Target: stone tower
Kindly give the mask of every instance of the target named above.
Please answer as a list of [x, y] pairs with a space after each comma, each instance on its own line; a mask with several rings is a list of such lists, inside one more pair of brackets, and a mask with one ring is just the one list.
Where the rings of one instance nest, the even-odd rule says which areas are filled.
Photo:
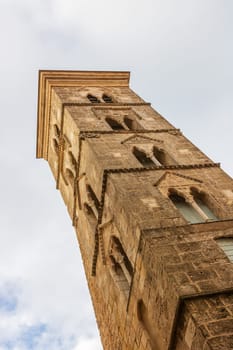
[[104, 350], [221, 350], [233, 349], [233, 181], [220, 168], [219, 164], [214, 163], [148, 104], [129, 88], [129, 72], [39, 71], [37, 157], [47, 160], [66, 205], [78, 238], [88, 283], [103, 344]]

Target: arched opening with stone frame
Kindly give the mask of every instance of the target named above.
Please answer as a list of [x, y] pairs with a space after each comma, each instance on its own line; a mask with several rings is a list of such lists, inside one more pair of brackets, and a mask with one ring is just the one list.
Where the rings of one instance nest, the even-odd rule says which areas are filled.
[[202, 191], [198, 191], [196, 188], [192, 187], [190, 190], [192, 196], [195, 202], [203, 213], [202, 216], [206, 221], [214, 221], [219, 220], [211, 209], [209, 205], [207, 195], [206, 193]]
[[185, 197], [173, 190], [169, 192], [169, 198], [184, 218], [186, 220], [191, 223], [198, 223], [206, 221], [203, 218], [193, 207], [187, 200]]
[[165, 166], [167, 165], [171, 165], [175, 164], [175, 162], [171, 156], [166, 152], [162, 149], [158, 148], [155, 146], [153, 148], [153, 154], [155, 158], [155, 161], [157, 165], [161, 165]]
[[109, 126], [110, 126], [112, 130], [118, 131], [121, 130], [125, 130], [125, 129], [121, 123], [120, 123], [115, 119], [109, 117], [108, 116], [105, 120]]
[[111, 267], [114, 273], [114, 278], [118, 284], [121, 290], [128, 292], [130, 286], [133, 273], [133, 268], [131, 263], [127, 256], [119, 239], [115, 236], [111, 236], [110, 241], [109, 257], [111, 263]]
[[155, 166], [155, 164], [151, 159], [144, 151], [139, 149], [136, 147], [134, 147], [132, 153], [133, 151], [133, 154], [136, 158], [141, 164], [144, 167], [148, 167]]
[[124, 117], [124, 123], [128, 128], [130, 130], [139, 130], [144, 128], [134, 119], [128, 117]]

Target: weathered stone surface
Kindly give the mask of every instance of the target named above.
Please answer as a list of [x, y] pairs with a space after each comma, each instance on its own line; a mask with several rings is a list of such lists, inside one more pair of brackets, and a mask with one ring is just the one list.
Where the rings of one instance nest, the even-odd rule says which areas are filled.
[[[168, 122], [128, 87], [129, 74], [122, 72], [75, 72], [43, 71], [40, 73], [37, 156], [47, 159], [65, 203], [76, 232], [104, 349], [109, 350], [229, 350], [233, 348], [233, 265], [218, 244], [218, 237], [233, 237], [233, 182], [227, 175]], [[190, 206], [201, 219], [193, 224], [190, 212]], [[187, 217], [182, 209], [181, 205], [185, 206]], [[185, 200], [176, 202], [179, 197]]]

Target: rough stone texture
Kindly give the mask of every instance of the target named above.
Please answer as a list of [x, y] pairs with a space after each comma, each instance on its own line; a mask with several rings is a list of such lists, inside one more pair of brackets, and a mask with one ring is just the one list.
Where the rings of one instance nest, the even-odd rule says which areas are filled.
[[[128, 87], [128, 74], [116, 72], [40, 72], [37, 156], [47, 159], [76, 231], [91, 295], [104, 349], [109, 350], [176, 350], [233, 350], [233, 265], [216, 241], [219, 237], [233, 237], [233, 182], [226, 174], [167, 121], [155, 111]], [[192, 201], [192, 190], [205, 195], [205, 203], [219, 220], [207, 220], [194, 224], [187, 221], [168, 196], [172, 190]], [[151, 156], [154, 146], [166, 155], [163, 165], [144, 166], [133, 153], [134, 147]], [[125, 127], [121, 130], [113, 130], [105, 118], [111, 118]], [[96, 96], [100, 102], [93, 104], [87, 98], [88, 94]], [[134, 128], [126, 128], [125, 117], [134, 122]], [[112, 103], [105, 103], [102, 98], [104, 93], [112, 98]]]

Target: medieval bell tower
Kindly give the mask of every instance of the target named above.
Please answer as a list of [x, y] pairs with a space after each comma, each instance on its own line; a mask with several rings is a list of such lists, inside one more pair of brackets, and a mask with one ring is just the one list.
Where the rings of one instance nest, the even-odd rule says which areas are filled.
[[129, 72], [39, 71], [37, 157], [47, 159], [75, 229], [80, 247], [88, 283], [103, 344], [104, 350], [233, 350], [233, 180], [220, 169], [219, 164], [214, 163], [182, 135], [181, 131], [175, 128], [129, 88]]

